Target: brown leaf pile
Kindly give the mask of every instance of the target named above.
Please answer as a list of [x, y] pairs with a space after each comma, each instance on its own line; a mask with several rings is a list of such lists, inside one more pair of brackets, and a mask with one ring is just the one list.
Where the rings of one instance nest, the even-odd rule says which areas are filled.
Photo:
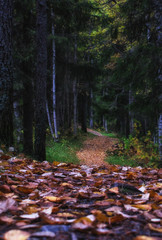
[[162, 170], [147, 168], [135, 168], [116, 166], [103, 166], [91, 167], [84, 165], [77, 165], [53, 162], [52, 164], [45, 161], [42, 163], [25, 158], [10, 158], [4, 155], [0, 157], [0, 239], [11, 240], [32, 240], [45, 239], [79, 240], [83, 239], [96, 240], [118, 239], [149, 240], [160, 240], [162, 235], [162, 183], [161, 179], [162, 174]]

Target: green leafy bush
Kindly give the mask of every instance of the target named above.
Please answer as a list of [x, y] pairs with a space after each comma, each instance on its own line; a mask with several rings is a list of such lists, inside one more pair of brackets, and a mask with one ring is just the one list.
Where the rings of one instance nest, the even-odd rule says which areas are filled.
[[134, 131], [133, 135], [130, 135], [129, 138], [122, 138], [117, 145], [115, 150], [112, 154], [119, 156], [123, 156], [128, 159], [129, 159], [130, 162], [134, 162], [139, 165], [141, 166], [154, 167], [158, 167], [159, 165], [160, 159], [158, 151], [158, 146], [154, 144], [153, 140], [152, 142], [151, 132], [149, 130], [145, 136], [141, 136], [141, 125], [137, 120], [134, 124]]

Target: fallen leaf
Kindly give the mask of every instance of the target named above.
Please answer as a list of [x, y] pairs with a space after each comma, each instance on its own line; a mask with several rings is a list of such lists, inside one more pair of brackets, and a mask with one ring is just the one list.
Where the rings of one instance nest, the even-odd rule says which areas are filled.
[[74, 222], [72, 226], [72, 229], [79, 230], [85, 230], [93, 228], [92, 227], [92, 223], [93, 223], [90, 219], [86, 217], [81, 217], [83, 218], [80, 218], [75, 221]]
[[132, 207], [138, 208], [138, 209], [146, 211], [150, 211], [152, 209], [151, 205], [147, 204], [148, 205], [140, 204], [138, 205], [132, 205]]
[[46, 214], [42, 212], [40, 212], [39, 215], [43, 221], [45, 223], [54, 225], [52, 224], [63, 224], [67, 221], [65, 219], [57, 217], [54, 217], [50, 215]]
[[132, 239], [135, 240], [160, 240], [162, 239], [157, 237], [143, 236], [138, 236]]
[[13, 218], [5, 216], [0, 216], [0, 224], [13, 224], [14, 222]]
[[156, 226], [149, 223], [148, 225], [150, 229], [151, 230], [161, 233], [162, 233], [162, 227]]
[[53, 238], [57, 235], [56, 234], [52, 232], [48, 231], [44, 231], [42, 232], [36, 232], [32, 234], [31, 233], [31, 237], [36, 237], [43, 238], [41, 237]]
[[110, 188], [109, 191], [113, 193], [119, 194], [119, 188], [117, 187], [112, 187], [114, 188]]
[[33, 213], [31, 214], [26, 214], [20, 215], [21, 218], [32, 219], [33, 220], [39, 218], [39, 214], [37, 213]]
[[4, 240], [26, 240], [30, 237], [30, 233], [24, 231], [18, 230], [11, 230], [7, 232], [4, 234]]
[[59, 202], [63, 201], [63, 199], [59, 197], [51, 196], [46, 196], [43, 198], [52, 202]]
[[0, 214], [7, 211], [14, 206], [16, 202], [15, 201], [14, 199], [10, 198], [6, 199], [8, 200], [0, 201]]

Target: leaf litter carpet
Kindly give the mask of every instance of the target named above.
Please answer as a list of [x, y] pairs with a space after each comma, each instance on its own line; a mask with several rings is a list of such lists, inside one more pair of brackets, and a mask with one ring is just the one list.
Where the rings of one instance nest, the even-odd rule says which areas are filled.
[[[162, 169], [156, 169], [136, 167], [135, 168], [113, 165], [106, 166], [102, 165], [95, 166], [79, 165], [75, 165], [71, 163], [59, 163], [55, 161], [52, 164], [46, 161], [42, 162], [38, 162], [23, 156], [13, 157], [8, 154], [1, 153], [0, 156], [0, 239], [9, 240], [46, 240], [50, 239], [59, 240], [154, 240], [160, 240], [162, 235]], [[103, 152], [105, 151], [104, 144], [104, 136], [102, 141]], [[94, 146], [94, 142], [89, 142]]]

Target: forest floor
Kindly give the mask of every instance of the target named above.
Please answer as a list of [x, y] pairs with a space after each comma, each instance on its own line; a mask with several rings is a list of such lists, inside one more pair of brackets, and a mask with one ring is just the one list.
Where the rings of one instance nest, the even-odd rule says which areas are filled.
[[162, 231], [161, 225], [162, 217], [161, 205], [162, 199], [162, 169], [157, 169], [137, 167], [131, 167], [107, 164], [104, 162], [107, 150], [112, 150], [113, 146], [118, 140], [107, 136], [102, 136], [95, 130], [93, 139], [89, 136], [84, 142], [83, 148], [76, 153], [79, 157], [82, 165], [55, 161], [51, 162], [44, 161], [40, 162], [20, 155], [14, 157], [9, 154], [0, 153], [0, 239], [5, 240], [37, 240], [41, 239], [46, 240], [50, 239], [61, 240], [79, 240], [83, 239], [94, 240], [106, 240], [110, 239], [117, 240], [160, 240]]
[[118, 140], [114, 138], [109, 138], [111, 137], [104, 136], [100, 133], [96, 131], [89, 129], [87, 131], [97, 136], [93, 138], [94, 139], [88, 138], [83, 144], [83, 148], [79, 150], [76, 154], [82, 164], [84, 164], [90, 166], [94, 165], [101, 166], [101, 165], [108, 166], [109, 164], [104, 161], [107, 155], [106, 152], [112, 150], [115, 143], [117, 143]]

